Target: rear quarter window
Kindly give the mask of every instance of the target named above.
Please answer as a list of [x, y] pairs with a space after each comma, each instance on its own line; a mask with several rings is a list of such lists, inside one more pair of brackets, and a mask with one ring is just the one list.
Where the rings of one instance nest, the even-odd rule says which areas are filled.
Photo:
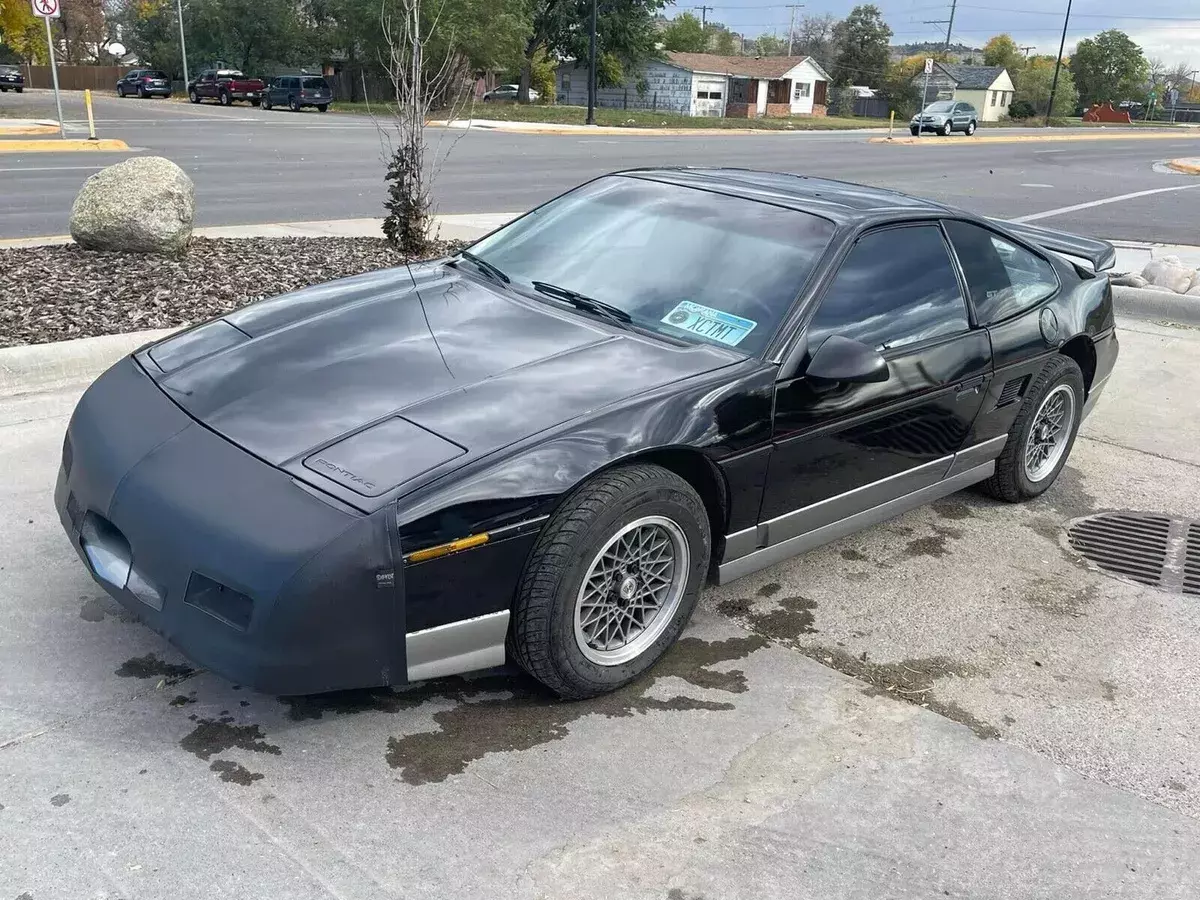
[[1049, 262], [1015, 243], [985, 228], [963, 221], [946, 221], [946, 229], [966, 278], [971, 300], [980, 324], [988, 324], [1003, 320], [1036, 306], [1056, 292], [1059, 286], [1057, 275]]
[[323, 78], [311, 78], [304, 78], [302, 87], [305, 89], [314, 90], [328, 89], [328, 85]]

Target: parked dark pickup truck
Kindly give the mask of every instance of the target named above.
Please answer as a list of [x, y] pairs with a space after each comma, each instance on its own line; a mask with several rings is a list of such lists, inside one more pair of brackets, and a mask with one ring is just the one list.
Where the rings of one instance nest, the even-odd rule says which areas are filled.
[[23, 92], [25, 81], [24, 76], [19, 67], [12, 65], [0, 65], [0, 91], [7, 92], [10, 88], [19, 93]]
[[234, 101], [245, 100], [256, 106], [260, 104], [265, 83], [259, 78], [247, 78], [241, 71], [226, 69], [210, 69], [202, 71], [188, 86], [188, 98], [193, 103], [198, 103], [205, 99], [216, 99], [223, 105], [230, 106]]

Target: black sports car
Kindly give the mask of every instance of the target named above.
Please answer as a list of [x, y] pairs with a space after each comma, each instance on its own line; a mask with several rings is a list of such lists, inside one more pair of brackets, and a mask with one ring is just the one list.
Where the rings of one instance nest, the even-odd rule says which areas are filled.
[[243, 684], [287, 694], [402, 683], [515, 661], [563, 697], [584, 697], [613, 689], [647, 670], [682, 632], [707, 577], [723, 583], [971, 485], [1011, 502], [1038, 496], [1055, 481], [1117, 358], [1107, 243], [988, 219], [893, 192], [814, 178], [730, 170], [634, 170], [592, 181], [507, 225], [453, 258], [353, 277], [257, 303], [142, 349], [105, 372], [84, 394], [69, 425], [55, 497], [62, 523], [98, 584], [195, 660]]

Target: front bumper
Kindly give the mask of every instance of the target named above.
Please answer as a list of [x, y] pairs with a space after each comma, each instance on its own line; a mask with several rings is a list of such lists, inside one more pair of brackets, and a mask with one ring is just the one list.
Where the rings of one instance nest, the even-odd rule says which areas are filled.
[[84, 395], [71, 419], [55, 494], [60, 520], [78, 554], [103, 589], [198, 663], [238, 683], [271, 693], [300, 694], [405, 682], [403, 589], [394, 521], [389, 523], [387, 507], [368, 517], [341, 506], [224, 440], [187, 416], [158, 389], [130, 357], [101, 376]]

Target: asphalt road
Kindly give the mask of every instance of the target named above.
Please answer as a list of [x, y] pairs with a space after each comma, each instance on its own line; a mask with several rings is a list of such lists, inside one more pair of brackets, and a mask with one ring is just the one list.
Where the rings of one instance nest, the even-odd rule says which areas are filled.
[[403, 691], [283, 699], [254, 693], [197, 669], [101, 593], [68, 546], [50, 501], [66, 419], [82, 387], [0, 400], [0, 897], [207, 900], [388, 900], [398, 898], [693, 900], [784, 898], [1129, 898], [1194, 900], [1200, 893], [1200, 606], [1196, 599], [1102, 576], [1065, 549], [1063, 529], [1072, 518], [1101, 509], [1133, 509], [1200, 518], [1200, 417], [1195, 416], [1200, 331], [1121, 321], [1122, 358], [1059, 483], [1037, 502], [1010, 507], [969, 491], [724, 587], [708, 589], [686, 638], [643, 680], [609, 697], [577, 704], [554, 701], [517, 673], [432, 682]]
[[[440, 167], [435, 193], [441, 213], [512, 212], [523, 210], [599, 173], [641, 165], [730, 165], [823, 175], [903, 190], [1002, 217], [1028, 216], [1163, 188], [1184, 188], [1059, 213], [1041, 220], [1048, 225], [1102, 237], [1200, 244], [1194, 213], [1200, 178], [1154, 172], [1156, 160], [1198, 154], [1200, 131], [1180, 131], [1176, 139], [969, 145], [964, 139], [935, 140], [923, 147], [872, 145], [862, 133], [817, 132], [744, 136], [535, 135], [430, 129], [433, 147], [451, 151]], [[383, 190], [380, 134], [372, 121], [360, 116], [259, 110], [245, 105], [230, 108], [97, 96], [96, 112], [100, 136], [122, 138], [137, 151], [165, 155], [183, 167], [197, 183], [199, 226], [380, 216]], [[89, 174], [128, 154], [0, 154], [0, 238], [65, 233], [72, 197]], [[0, 97], [5, 112], [46, 112], [49, 95], [41, 91]], [[82, 105], [77, 96], [66, 96], [66, 117], [81, 129]]]

